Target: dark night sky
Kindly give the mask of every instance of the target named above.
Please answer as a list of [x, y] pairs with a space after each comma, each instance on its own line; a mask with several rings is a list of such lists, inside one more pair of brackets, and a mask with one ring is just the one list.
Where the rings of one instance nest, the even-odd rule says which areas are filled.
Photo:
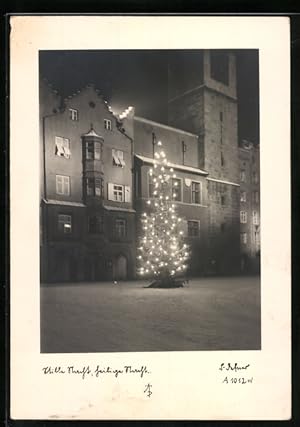
[[[127, 51], [40, 51], [40, 76], [46, 78], [64, 97], [72, 93], [90, 83], [94, 83], [111, 105], [114, 111], [120, 112], [130, 105], [135, 107], [137, 115], [163, 123], [167, 123], [168, 56], [164, 50], [151, 50]], [[258, 50], [240, 50], [236, 52], [237, 58], [237, 78], [239, 125], [239, 140], [248, 139], [259, 144], [259, 123]]]

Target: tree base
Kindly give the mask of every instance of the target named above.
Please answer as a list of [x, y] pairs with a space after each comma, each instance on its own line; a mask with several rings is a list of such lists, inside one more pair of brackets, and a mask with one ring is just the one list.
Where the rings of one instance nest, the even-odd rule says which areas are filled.
[[166, 288], [164, 289], [171, 288], [179, 288], [184, 287], [184, 284], [185, 280], [181, 279], [175, 279], [167, 278], [169, 279], [165, 279], [157, 280], [153, 281], [147, 288]]

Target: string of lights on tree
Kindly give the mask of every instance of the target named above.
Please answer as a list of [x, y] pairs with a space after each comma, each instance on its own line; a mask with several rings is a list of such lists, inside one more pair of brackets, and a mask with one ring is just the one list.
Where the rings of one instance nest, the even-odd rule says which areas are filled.
[[149, 209], [149, 213], [143, 212], [141, 219], [143, 231], [138, 249], [138, 271], [141, 276], [154, 279], [154, 283], [160, 286], [168, 286], [175, 283], [178, 276], [182, 276], [187, 268], [187, 262], [190, 256], [188, 245], [184, 243], [182, 219], [177, 215], [174, 201], [176, 197], [176, 187], [178, 184], [174, 170], [171, 166], [162, 147], [162, 143], [158, 140], [159, 151], [155, 151], [153, 167], [149, 171], [149, 178], [152, 189], [152, 197], [147, 202]]

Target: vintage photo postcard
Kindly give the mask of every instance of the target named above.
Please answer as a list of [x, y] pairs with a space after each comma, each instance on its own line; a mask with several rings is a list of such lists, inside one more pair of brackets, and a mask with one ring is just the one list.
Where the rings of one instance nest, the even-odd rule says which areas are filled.
[[11, 32], [10, 41], [11, 290], [11, 415], [13, 419], [103, 420], [110, 419], [288, 420], [291, 415], [290, 141], [290, 94], [289, 19], [281, 17], [15, 16], [10, 19]]

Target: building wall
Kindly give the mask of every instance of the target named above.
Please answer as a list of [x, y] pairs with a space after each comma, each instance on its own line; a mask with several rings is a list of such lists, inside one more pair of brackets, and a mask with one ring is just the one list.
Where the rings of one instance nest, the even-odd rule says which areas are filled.
[[[260, 226], [260, 171], [259, 146], [255, 146], [252, 142], [243, 141], [239, 150], [240, 173], [244, 175], [240, 184], [241, 197], [240, 204], [240, 212], [246, 212], [247, 217], [246, 222], [241, 222], [240, 226], [241, 264], [242, 271], [254, 271], [258, 272], [260, 269], [260, 237], [261, 233]], [[257, 212], [257, 218], [255, 221], [253, 212]], [[256, 179], [254, 174], [257, 174]]]
[[[88, 87], [64, 101], [64, 109], [45, 119], [44, 131], [41, 135], [41, 146], [45, 145], [46, 157], [46, 192], [43, 198], [41, 219], [43, 232], [42, 263], [42, 279], [46, 281], [82, 280], [86, 279], [95, 280], [112, 279], [116, 274], [115, 263], [120, 255], [127, 258], [127, 277], [135, 277], [135, 222], [132, 197], [132, 140], [119, 130], [117, 120], [103, 99], [93, 87]], [[92, 138], [86, 135], [92, 127], [98, 135], [95, 140], [102, 142], [101, 160], [84, 160], [85, 141]], [[103, 197], [86, 197], [84, 176], [103, 178]], [[108, 183], [121, 185], [128, 190], [126, 200], [122, 202], [108, 200]], [[70, 139], [70, 158], [56, 156], [55, 141], [56, 136]], [[56, 174], [70, 177], [70, 194], [65, 196], [56, 193]], [[103, 231], [94, 235], [88, 232], [88, 217], [99, 214], [103, 219]], [[72, 219], [72, 231], [69, 235], [58, 230], [58, 214], [70, 215]], [[124, 219], [126, 223], [126, 237], [116, 237], [114, 229], [116, 219]], [[112, 149], [122, 150], [125, 164], [122, 168], [113, 164]], [[47, 110], [42, 104], [47, 102], [49, 110], [53, 98], [43, 95], [41, 99], [41, 113]], [[78, 110], [78, 120], [70, 120], [70, 108]], [[104, 119], [111, 120], [111, 130], [105, 129]]]
[[[182, 171], [175, 168], [176, 177], [180, 179], [182, 184], [182, 202], [174, 202], [178, 214], [183, 220], [183, 228], [185, 239], [190, 247], [192, 256], [189, 262], [189, 269], [188, 274], [193, 275], [205, 274], [208, 269], [208, 258], [207, 253], [208, 241], [208, 216], [206, 174], [193, 173], [187, 170]], [[140, 118], [134, 118], [134, 148], [135, 154], [144, 156], [153, 159], [153, 133], [156, 137], [155, 141], [161, 141], [163, 150], [165, 151], [168, 161], [183, 166], [192, 167], [199, 171], [199, 164], [203, 164], [203, 159], [201, 159], [201, 154], [198, 136], [178, 129]], [[137, 225], [137, 235], [140, 235], [139, 218], [143, 211], [148, 211], [149, 208], [146, 203], [149, 197], [149, 174], [150, 164], [144, 164], [138, 161], [135, 163], [136, 181], [136, 197]], [[201, 204], [197, 205], [191, 203], [191, 187], [186, 185], [187, 180], [200, 182], [202, 190], [202, 197]], [[199, 221], [200, 225], [200, 233], [198, 237], [188, 238], [187, 227], [187, 221], [194, 220]], [[182, 141], [185, 145], [185, 152], [183, 157], [182, 147]], [[159, 147], [155, 145], [155, 151]]]
[[[212, 77], [211, 66], [211, 52], [205, 50], [203, 57], [202, 84], [196, 85], [193, 90], [186, 91], [174, 98], [169, 100], [169, 124], [178, 126], [199, 136], [199, 167], [203, 167], [209, 174], [207, 183], [209, 228], [208, 232], [209, 250], [209, 258], [215, 269], [221, 272], [237, 270], [239, 263], [239, 172], [237, 114], [236, 83], [236, 73], [235, 58], [233, 54], [228, 54], [228, 84], [216, 80]], [[231, 247], [229, 251], [225, 248]]]
[[40, 194], [43, 198], [44, 190], [44, 169], [43, 171], [44, 163], [43, 140], [44, 120], [46, 125], [47, 117], [52, 115], [60, 109], [61, 105], [61, 98], [58, 94], [44, 79], [40, 79], [39, 86], [39, 92], [40, 114], [40, 127], [39, 125], [41, 147], [40, 150]]
[[204, 90], [203, 94], [204, 110], [203, 122], [204, 136], [204, 168], [209, 171], [210, 176], [217, 179], [231, 181], [229, 182], [239, 183], [238, 141], [237, 126], [237, 106], [236, 101], [226, 97], [222, 93], [218, 94], [209, 90]]
[[210, 262], [213, 263], [212, 269], [217, 273], [235, 273], [239, 268], [239, 186], [227, 184], [213, 180], [207, 179], [207, 185], [208, 189], [209, 223], [208, 236], [209, 234], [209, 252]]
[[[155, 138], [154, 142], [161, 141], [168, 156], [168, 161], [175, 163], [183, 164], [187, 166], [198, 167], [199, 165], [199, 144], [197, 135], [174, 128], [145, 119], [136, 117], [134, 119], [134, 150], [135, 154], [140, 154], [144, 156], [153, 158], [153, 137]], [[183, 142], [185, 145], [185, 152], [183, 157]], [[159, 148], [155, 145], [155, 151]]]

